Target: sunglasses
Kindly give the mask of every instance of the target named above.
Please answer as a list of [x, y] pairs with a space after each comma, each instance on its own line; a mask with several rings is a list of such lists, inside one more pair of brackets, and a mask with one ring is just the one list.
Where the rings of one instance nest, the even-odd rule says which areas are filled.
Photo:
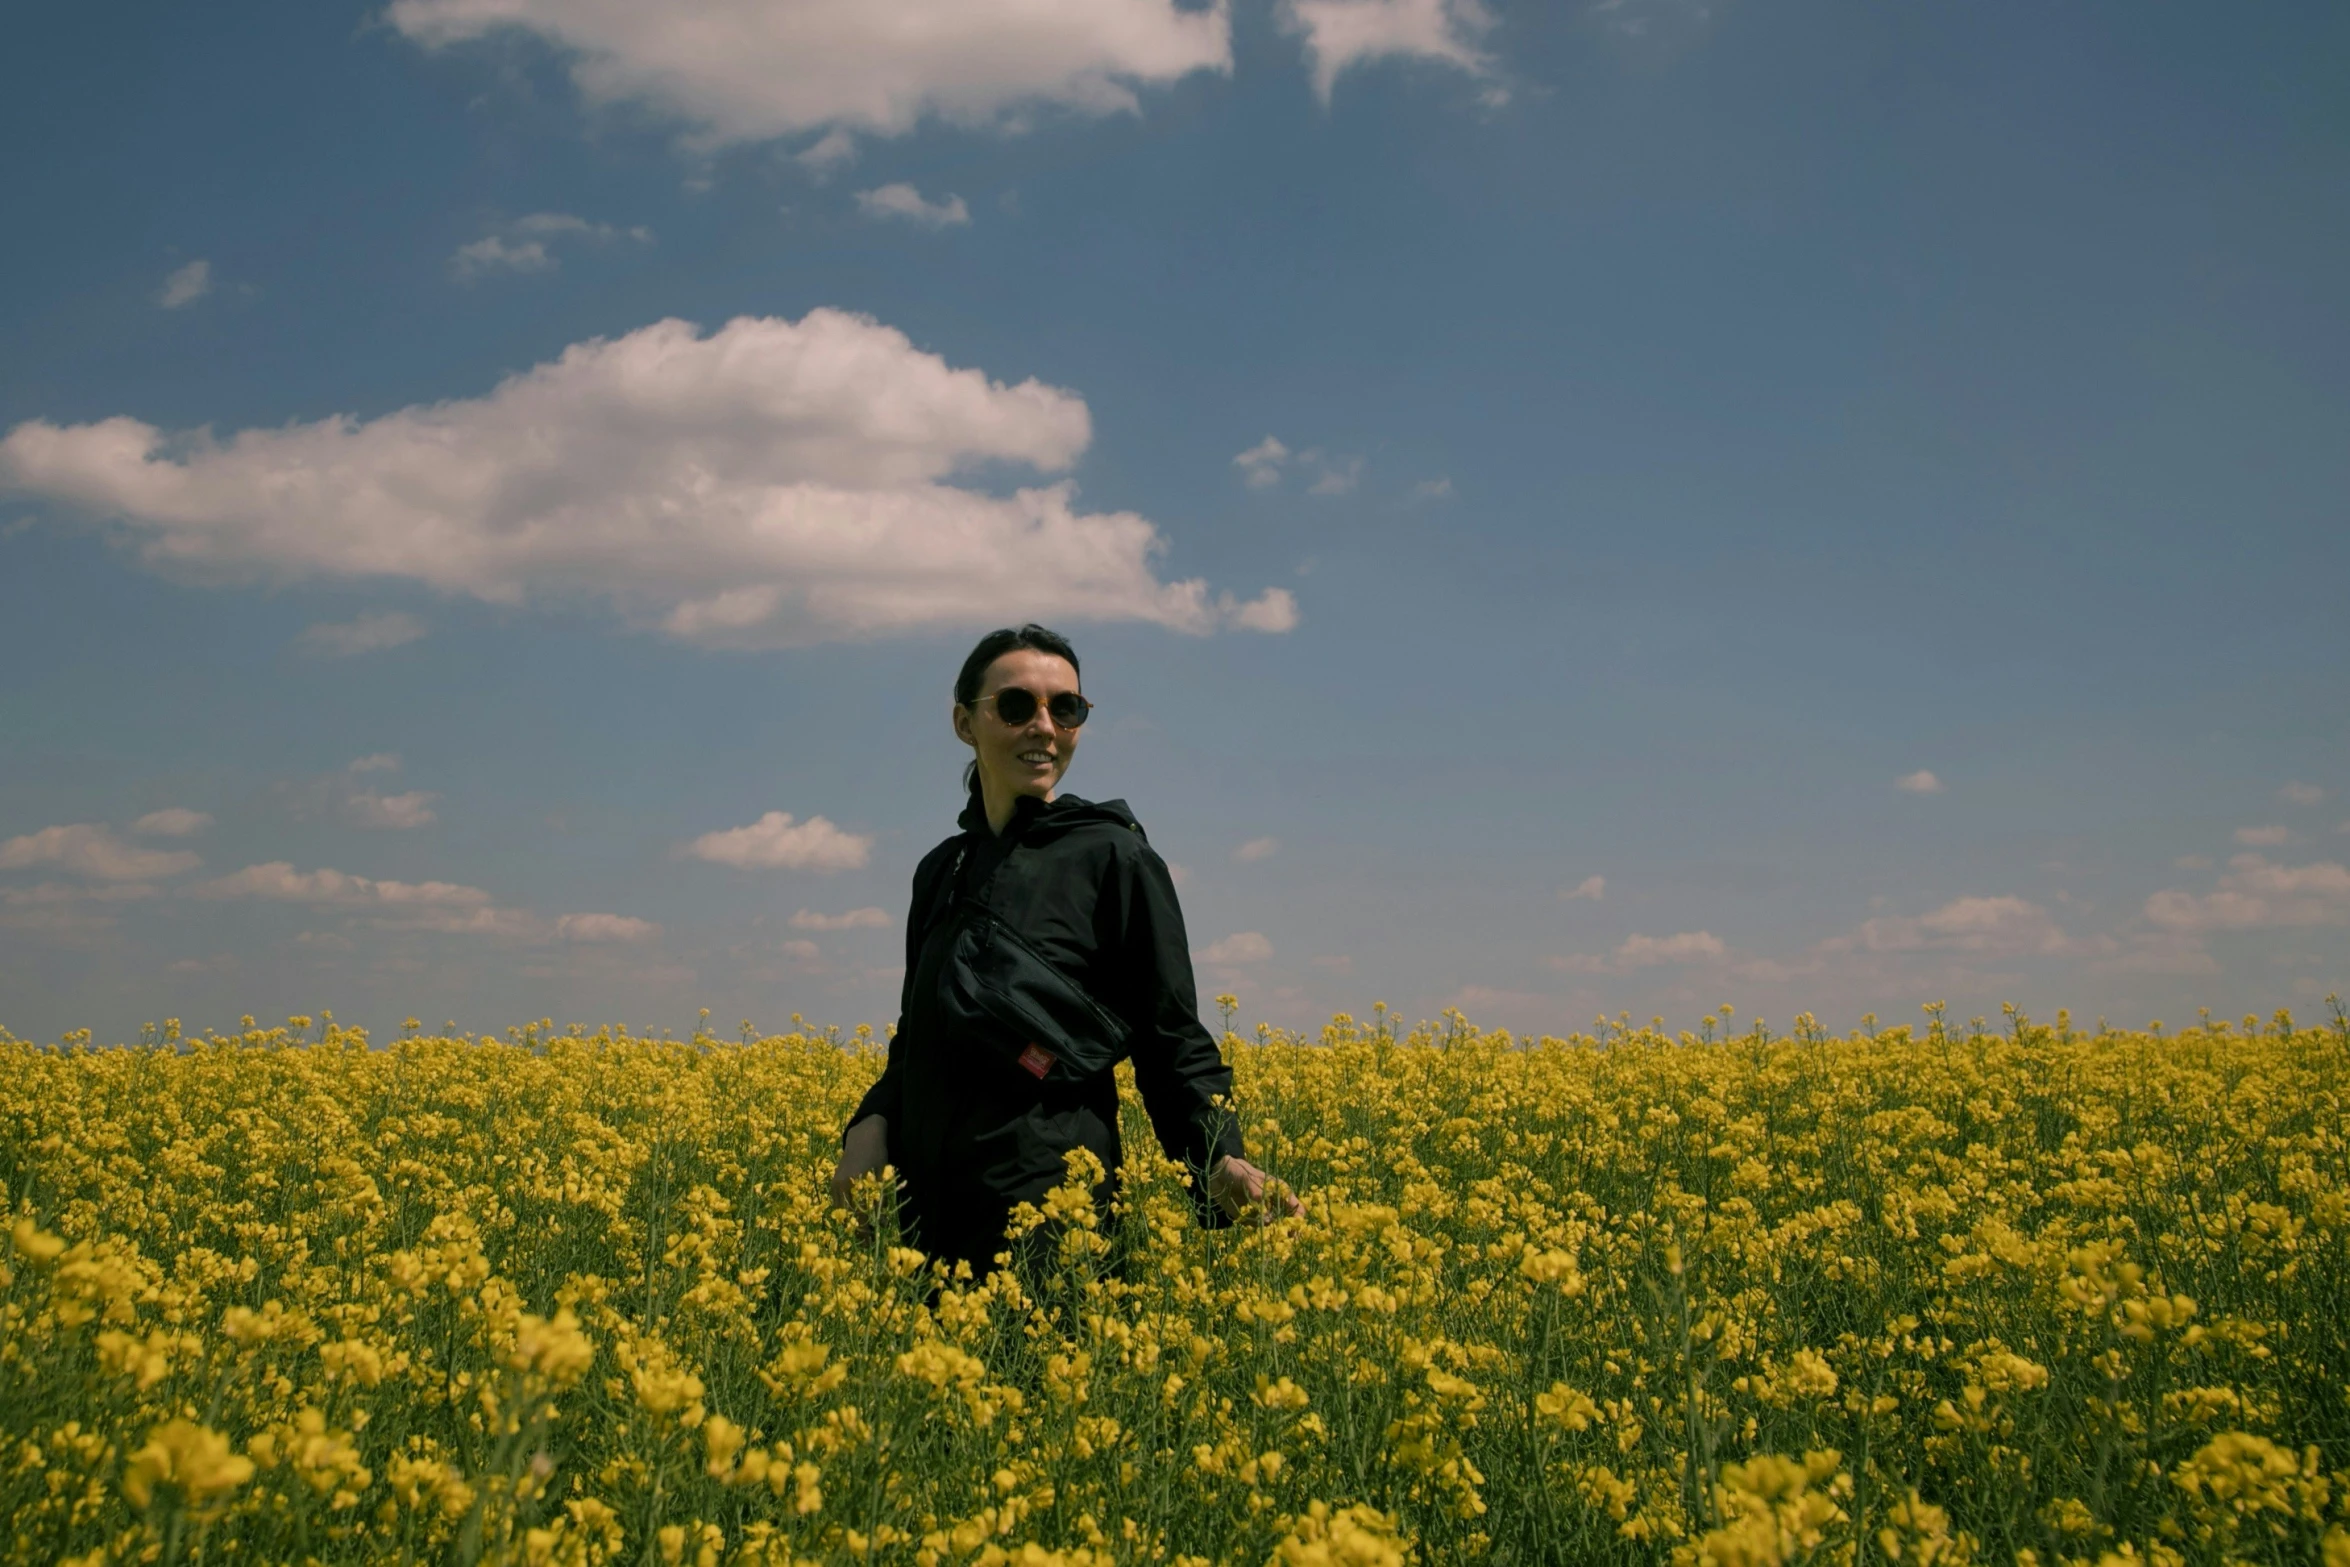
[[[1020, 727], [1032, 721], [1038, 711], [1039, 699], [1035, 693], [1017, 686], [1007, 686], [972, 703], [975, 708], [993, 705], [997, 717], [1007, 726]], [[1057, 728], [1074, 729], [1084, 725], [1093, 704], [1077, 692], [1058, 692], [1042, 704]]]

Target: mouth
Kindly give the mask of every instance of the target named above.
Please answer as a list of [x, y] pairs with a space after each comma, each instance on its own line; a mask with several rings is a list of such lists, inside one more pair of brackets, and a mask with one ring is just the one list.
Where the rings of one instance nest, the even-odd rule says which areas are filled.
[[1039, 750], [1027, 750], [1016, 753], [1016, 758], [1022, 765], [1032, 767], [1049, 767], [1055, 764], [1054, 752]]

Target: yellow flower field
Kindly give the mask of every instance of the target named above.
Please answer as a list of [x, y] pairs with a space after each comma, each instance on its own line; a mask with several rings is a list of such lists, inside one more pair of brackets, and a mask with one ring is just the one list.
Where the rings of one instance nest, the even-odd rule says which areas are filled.
[[553, 1029], [373, 1044], [328, 1020], [115, 1049], [0, 1044], [0, 1531], [8, 1561], [1243, 1563], [2319, 1562], [2350, 1567], [2350, 1026], [2257, 1021], [2121, 1033], [2028, 1022], [1868, 1031], [1671, 1035], [1625, 1025], [1564, 1041], [1475, 1032], [1458, 1016], [1405, 1033], [1380, 1013], [1305, 1036], [1227, 1037], [1251, 1152], [1306, 1196], [1307, 1220], [1209, 1233], [1133, 1112], [1127, 1197], [1109, 1234], [1074, 1187], [1043, 1216], [1058, 1265], [942, 1283], [886, 1232], [863, 1239], [825, 1195], [841, 1122], [882, 1059], [870, 1033], [673, 1041]]

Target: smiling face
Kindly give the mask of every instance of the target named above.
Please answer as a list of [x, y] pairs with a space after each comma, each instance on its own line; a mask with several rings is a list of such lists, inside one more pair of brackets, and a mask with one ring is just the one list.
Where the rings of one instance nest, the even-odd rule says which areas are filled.
[[[1073, 755], [1080, 731], [1056, 726], [1047, 708], [1058, 693], [1080, 691], [1078, 675], [1067, 660], [1056, 655], [1026, 648], [1009, 651], [990, 664], [981, 679], [979, 697], [972, 707], [955, 706], [952, 711], [956, 736], [973, 748], [991, 823], [1000, 827], [1021, 794], [1050, 800]], [[1008, 687], [1021, 687], [1037, 697], [1036, 711], [1028, 721], [1017, 726], [1004, 723], [996, 712], [995, 694]]]

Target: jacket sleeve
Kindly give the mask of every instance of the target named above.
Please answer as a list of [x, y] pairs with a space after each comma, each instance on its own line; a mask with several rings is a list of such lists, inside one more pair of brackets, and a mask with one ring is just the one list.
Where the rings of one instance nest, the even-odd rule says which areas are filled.
[[1194, 1197], [1204, 1223], [1215, 1226], [1225, 1221], [1206, 1195], [1205, 1173], [1222, 1155], [1243, 1156], [1243, 1145], [1232, 1104], [1233, 1073], [1200, 1018], [1186, 932], [1176, 893], [1164, 860], [1140, 841], [1116, 856], [1114, 895], [1103, 900], [1105, 950], [1115, 955], [1122, 1014], [1133, 1028], [1130, 1044], [1138, 1087], [1158, 1140], [1169, 1156], [1192, 1171]]
[[936, 850], [917, 866], [905, 928], [906, 951], [898, 1023], [891, 1041], [885, 1069], [862, 1098], [843, 1131], [873, 1115], [882, 1115], [893, 1129], [903, 1125], [901, 1113], [903, 1090], [902, 1049], [912, 1015], [913, 990], [920, 951], [927, 929], [927, 917], [936, 896], [938, 878], [944, 874], [943, 855]]

